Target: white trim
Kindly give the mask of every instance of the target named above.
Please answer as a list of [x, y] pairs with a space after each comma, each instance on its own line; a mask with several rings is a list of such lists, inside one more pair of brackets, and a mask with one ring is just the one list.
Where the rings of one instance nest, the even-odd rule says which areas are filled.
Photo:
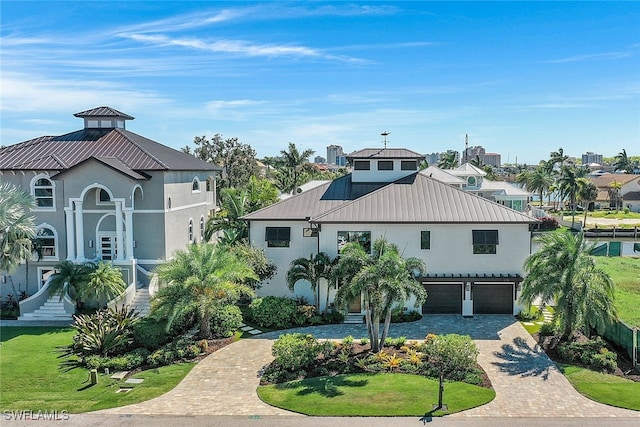
[[[36, 174], [31, 180], [30, 185], [30, 193], [36, 201], [36, 206], [34, 211], [41, 212], [52, 211], [56, 211], [56, 186], [54, 181], [49, 175], [44, 173]], [[36, 197], [35, 192], [36, 182], [41, 179], [46, 179], [51, 183], [52, 197], [52, 207], [38, 207], [37, 202], [38, 197]]]
[[167, 262], [166, 260], [158, 259], [136, 259], [138, 265], [142, 264], [146, 265], [150, 264], [151, 265], [159, 265]]
[[[109, 188], [101, 184], [97, 183], [93, 183], [85, 187], [81, 193], [79, 200], [83, 201], [88, 191], [95, 188], [100, 188], [105, 190], [109, 195], [111, 202], [114, 202], [119, 199], [115, 199], [113, 194]], [[120, 199], [118, 200], [122, 200], [124, 199]]]
[[[97, 188], [95, 193], [96, 195], [96, 200], [95, 202], [96, 206], [113, 206], [113, 202], [112, 198], [106, 190], [106, 189], [101, 188], [98, 190]], [[100, 195], [103, 190], [108, 194], [110, 198], [109, 201], [101, 201], [100, 199]], [[84, 211], [87, 212], [89, 211]]]
[[55, 272], [55, 267], [51, 266], [49, 267], [39, 267], [37, 268], [38, 280], [38, 290], [39, 290], [45, 286], [48, 279], [43, 283], [42, 281], [44, 272], [45, 270], [48, 272]]
[[188, 227], [188, 241], [190, 244], [195, 242], [194, 237], [194, 233], [195, 229], [194, 228], [195, 224], [194, 223], [193, 218], [189, 218]]
[[135, 194], [137, 189], [140, 189], [141, 199], [144, 200], [144, 190], [140, 184], [136, 184], [133, 188], [131, 194], [131, 208], [134, 209], [135, 209]]

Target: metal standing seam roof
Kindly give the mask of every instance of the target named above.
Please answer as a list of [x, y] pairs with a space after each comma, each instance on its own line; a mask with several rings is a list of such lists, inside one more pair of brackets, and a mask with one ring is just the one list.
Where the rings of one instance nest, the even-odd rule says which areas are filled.
[[360, 150], [351, 153], [346, 156], [347, 159], [424, 159], [425, 155], [407, 149], [399, 148], [368, 148]]
[[102, 106], [104, 107], [99, 107], [77, 113], [74, 114], [75, 117], [83, 118], [86, 117], [121, 117], [127, 120], [132, 120], [135, 118], [133, 117], [110, 107]]
[[467, 223], [535, 223], [539, 220], [491, 201], [440, 182], [432, 178], [416, 173], [396, 181], [353, 201], [344, 204], [324, 213], [311, 218], [311, 222], [324, 223]]
[[277, 203], [242, 217], [247, 220], [303, 220], [308, 219], [312, 222], [379, 223], [409, 223], [413, 222], [458, 223], [535, 223], [537, 220], [522, 213], [417, 173], [390, 183], [371, 183], [363, 185], [351, 183], [350, 174], [326, 184]]
[[124, 129], [111, 128], [109, 129], [84, 129], [60, 136], [44, 136], [6, 147], [0, 149], [0, 169], [9, 170], [66, 170], [91, 157], [102, 158], [116, 158], [131, 170], [222, 170], [219, 166], [203, 161], [189, 154], [178, 151]]

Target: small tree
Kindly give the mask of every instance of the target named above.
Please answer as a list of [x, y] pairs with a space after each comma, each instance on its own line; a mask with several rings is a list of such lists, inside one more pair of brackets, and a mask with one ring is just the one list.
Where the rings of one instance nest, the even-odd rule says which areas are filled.
[[319, 290], [319, 286], [321, 279], [329, 280], [331, 269], [331, 261], [328, 255], [322, 251], [315, 255], [311, 254], [308, 258], [298, 258], [292, 261], [286, 276], [289, 289], [293, 292], [296, 283], [301, 280], [305, 280], [309, 282], [314, 296], [314, 304], [319, 312], [320, 307]]
[[84, 289], [88, 282], [90, 273], [95, 270], [95, 264], [89, 262], [78, 264], [66, 260], [57, 264], [55, 268], [56, 272], [51, 277], [48, 290], [50, 295], [59, 295], [61, 299], [67, 294], [76, 301], [76, 305], [78, 308], [83, 304], [82, 297], [86, 291]]
[[35, 206], [35, 202], [32, 196], [6, 181], [0, 185], [0, 270], [6, 271], [10, 273], [15, 269], [20, 262], [31, 257], [33, 248], [32, 242], [35, 237], [35, 218], [30, 212]]
[[443, 409], [444, 379], [457, 371], [467, 371], [473, 368], [477, 363], [478, 350], [475, 344], [470, 337], [456, 334], [449, 334], [432, 337], [430, 335], [425, 343], [426, 362], [435, 368], [439, 374], [439, 388], [438, 405], [436, 409]]
[[126, 287], [121, 271], [110, 263], [99, 262], [93, 271], [89, 272], [87, 279], [86, 285], [81, 288], [79, 294], [81, 299], [93, 300], [100, 306], [104, 307], [109, 300], [123, 293]]

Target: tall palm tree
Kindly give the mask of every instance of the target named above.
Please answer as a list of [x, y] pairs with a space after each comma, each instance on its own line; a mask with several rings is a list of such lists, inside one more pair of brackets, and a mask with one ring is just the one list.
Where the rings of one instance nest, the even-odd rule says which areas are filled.
[[556, 304], [556, 318], [558, 331], [563, 339], [568, 339], [577, 329], [588, 333], [588, 327], [596, 328], [600, 334], [605, 326], [618, 317], [614, 302], [614, 289], [612, 281], [605, 271], [596, 267], [590, 253], [595, 245], [588, 245], [582, 232], [574, 236], [571, 232], [550, 232], [540, 238], [541, 248], [527, 258], [524, 267], [527, 275], [522, 284], [522, 290], [519, 300], [528, 307], [538, 298], [545, 302], [554, 300]]
[[578, 191], [577, 195], [578, 199], [582, 202], [584, 208], [584, 212], [583, 227], [586, 227], [587, 214], [589, 209], [590, 204], [596, 200], [598, 195], [598, 190], [596, 185], [588, 179], [583, 177], [584, 178], [578, 178]]
[[306, 167], [308, 167], [308, 158], [316, 152], [310, 149], [306, 149], [302, 151], [299, 151], [295, 144], [290, 142], [288, 146], [288, 150], [280, 150], [284, 160], [282, 166], [288, 173], [292, 181], [292, 185], [291, 194], [297, 194], [299, 185], [302, 185], [301, 178], [302, 174]]
[[31, 257], [33, 249], [33, 240], [35, 236], [35, 217], [29, 212], [36, 206], [33, 197], [8, 182], [3, 182], [0, 186], [0, 270], [12, 273], [20, 262]]
[[221, 209], [207, 220], [204, 239], [208, 242], [216, 232], [222, 231], [225, 235], [229, 233], [229, 236], [221, 236], [232, 242], [238, 242], [248, 237], [248, 230], [247, 223], [239, 218], [248, 213], [246, 209], [248, 201], [248, 196], [246, 190], [231, 188], [224, 188], [220, 190], [221, 204]]
[[623, 204], [621, 194], [622, 183], [615, 180], [609, 184], [608, 194], [610, 199], [610, 207], [612, 203], [617, 211]]
[[615, 159], [613, 166], [615, 171], [626, 171], [628, 172], [632, 170], [631, 163], [628, 157], [625, 149], [621, 149], [623, 150], [615, 156], [614, 161]]
[[200, 243], [189, 246], [186, 251], [177, 251], [173, 259], [157, 267], [158, 277], [167, 284], [152, 299], [152, 316], [167, 319], [167, 329], [171, 328], [177, 319], [191, 318], [198, 326], [200, 338], [212, 338], [211, 319], [216, 311], [227, 305], [234, 304], [244, 295], [253, 296], [255, 291], [243, 283], [250, 279], [257, 280], [257, 276], [247, 262], [225, 248], [209, 243]]
[[126, 287], [121, 271], [112, 264], [104, 262], [99, 262], [95, 267], [95, 269], [88, 274], [86, 285], [81, 288], [79, 293], [81, 299], [93, 301], [100, 306], [104, 307], [108, 301], [124, 292]]
[[[390, 243], [383, 236], [374, 242], [373, 252], [370, 257], [358, 243], [349, 243], [343, 248], [336, 269], [336, 275], [340, 275], [345, 282], [339, 289], [336, 295], [335, 302], [337, 307], [346, 308], [353, 299], [362, 296], [365, 307], [365, 317], [372, 350], [376, 353], [382, 347], [387, 336], [391, 319], [391, 313], [394, 306], [403, 303], [413, 295], [416, 297], [416, 308], [424, 303], [427, 296], [423, 286], [416, 279], [416, 275], [424, 275], [426, 268], [424, 262], [416, 258], [403, 258], [396, 245]], [[380, 335], [380, 322], [384, 318], [384, 329]]]
[[550, 159], [548, 163], [552, 169], [554, 165], [558, 164], [560, 168], [560, 172], [562, 175], [562, 169], [564, 165], [564, 163], [568, 158], [568, 156], [564, 154], [563, 148], [561, 147], [557, 150], [559, 151], [551, 152], [550, 155]]
[[523, 171], [516, 176], [516, 182], [524, 185], [528, 192], [538, 192], [539, 196], [540, 204], [542, 207], [543, 193], [549, 191], [549, 189], [553, 184], [554, 181], [552, 176], [545, 166], [541, 165], [532, 170]]
[[562, 195], [563, 200], [567, 198], [569, 199], [572, 212], [572, 223], [571, 227], [573, 227], [575, 223], [576, 201], [579, 188], [579, 183], [578, 179], [581, 178], [581, 172], [574, 166], [566, 165], [561, 168], [561, 175], [558, 181], [558, 185]]
[[[314, 297], [314, 304], [319, 312], [320, 307], [319, 288], [321, 279], [325, 279], [328, 283], [331, 272], [331, 258], [324, 252], [320, 252], [315, 255], [311, 254], [308, 259], [303, 257], [295, 259], [290, 263], [290, 267], [286, 275], [286, 279], [290, 290], [293, 291], [296, 283], [301, 280], [309, 281]], [[329, 289], [327, 285], [327, 294]], [[327, 310], [327, 305], [324, 310]]]

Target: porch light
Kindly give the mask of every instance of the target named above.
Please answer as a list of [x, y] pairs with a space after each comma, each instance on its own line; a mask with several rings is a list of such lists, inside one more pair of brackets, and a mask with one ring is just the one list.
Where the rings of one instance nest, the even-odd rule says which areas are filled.
[[93, 248], [94, 244], [93, 240], [91, 238], [88, 242], [88, 244], [89, 248]]

